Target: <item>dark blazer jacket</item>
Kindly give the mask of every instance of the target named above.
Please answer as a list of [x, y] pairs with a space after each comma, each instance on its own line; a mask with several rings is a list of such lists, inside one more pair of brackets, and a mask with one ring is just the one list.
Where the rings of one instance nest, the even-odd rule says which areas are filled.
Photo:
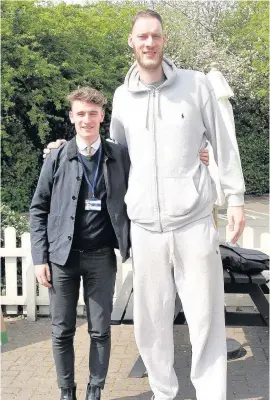
[[[50, 152], [44, 162], [30, 208], [30, 226], [32, 257], [35, 265], [46, 263], [50, 261], [60, 265], [65, 265], [70, 252], [72, 243], [77, 204], [83, 173], [82, 167], [78, 159], [78, 152], [75, 137], [69, 142]], [[103, 169], [107, 195], [107, 208], [115, 232], [123, 262], [129, 257], [130, 241], [130, 222], [128, 218], [124, 198], [127, 190], [130, 162], [127, 149], [119, 145], [101, 138], [104, 155]]]

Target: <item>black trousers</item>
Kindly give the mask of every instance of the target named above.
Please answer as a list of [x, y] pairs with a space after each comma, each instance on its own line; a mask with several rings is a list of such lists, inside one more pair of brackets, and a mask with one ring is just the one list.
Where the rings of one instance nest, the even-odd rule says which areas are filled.
[[52, 336], [53, 352], [56, 368], [58, 383], [60, 388], [74, 387], [74, 348], [73, 344], [76, 327], [76, 311], [79, 295], [80, 279], [83, 278], [84, 298], [87, 312], [88, 326], [88, 330], [91, 340], [90, 352], [89, 357], [90, 383], [103, 388], [105, 383], [109, 362], [111, 345], [110, 330], [110, 322], [113, 303], [113, 298], [117, 266], [114, 250], [109, 247], [97, 250], [84, 252], [72, 251], [65, 266], [60, 266], [54, 263], [50, 263], [52, 281], [52, 286], [49, 290], [50, 298], [50, 308], [52, 320]]

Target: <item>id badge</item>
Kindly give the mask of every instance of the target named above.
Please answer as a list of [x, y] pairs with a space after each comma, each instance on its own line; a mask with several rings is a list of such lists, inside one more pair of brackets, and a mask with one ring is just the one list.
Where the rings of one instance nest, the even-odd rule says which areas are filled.
[[89, 198], [85, 200], [85, 210], [92, 211], [101, 211], [101, 200], [96, 198]]

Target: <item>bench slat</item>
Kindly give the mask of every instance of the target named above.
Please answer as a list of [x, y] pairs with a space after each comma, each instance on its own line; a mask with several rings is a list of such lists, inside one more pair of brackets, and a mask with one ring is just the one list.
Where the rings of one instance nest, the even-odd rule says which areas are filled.
[[114, 305], [113, 310], [111, 317], [111, 324], [113, 325], [117, 325], [122, 323], [122, 319], [124, 315], [126, 309], [132, 292], [133, 290], [133, 278], [132, 271], [130, 271], [127, 275], [120, 292], [118, 296]]
[[255, 284], [260, 285], [264, 284], [265, 282], [266, 284], [266, 280], [264, 276], [260, 273], [256, 274], [249, 274], [250, 281]]
[[236, 272], [229, 271], [230, 274], [232, 278], [232, 282], [239, 283], [250, 283], [250, 280], [248, 275], [240, 273], [236, 273]]
[[226, 326], [239, 326], [243, 327], [248, 326], [265, 326], [267, 325], [265, 321], [260, 314], [261, 313], [253, 312], [249, 313], [241, 311], [241, 312], [234, 311], [230, 311], [225, 313], [225, 320]]

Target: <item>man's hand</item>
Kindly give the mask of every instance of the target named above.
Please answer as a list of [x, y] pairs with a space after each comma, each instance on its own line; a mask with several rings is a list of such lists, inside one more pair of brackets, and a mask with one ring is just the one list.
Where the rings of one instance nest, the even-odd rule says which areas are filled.
[[51, 280], [51, 276], [49, 266], [48, 264], [43, 264], [41, 265], [35, 265], [35, 274], [37, 279], [40, 284], [48, 288], [51, 288], [51, 284], [49, 283]]
[[204, 164], [208, 166], [209, 164], [209, 153], [207, 149], [201, 149], [200, 152], [200, 159]]
[[43, 151], [43, 158], [47, 158], [46, 157], [50, 152], [51, 149], [55, 149], [59, 148], [62, 144], [66, 143], [66, 140], [64, 139], [57, 139], [56, 142], [50, 142], [47, 146]]
[[239, 238], [241, 236], [245, 226], [245, 219], [244, 206], [229, 206], [227, 210], [228, 228], [231, 233], [232, 233], [231, 241], [234, 245], [235, 244]]

